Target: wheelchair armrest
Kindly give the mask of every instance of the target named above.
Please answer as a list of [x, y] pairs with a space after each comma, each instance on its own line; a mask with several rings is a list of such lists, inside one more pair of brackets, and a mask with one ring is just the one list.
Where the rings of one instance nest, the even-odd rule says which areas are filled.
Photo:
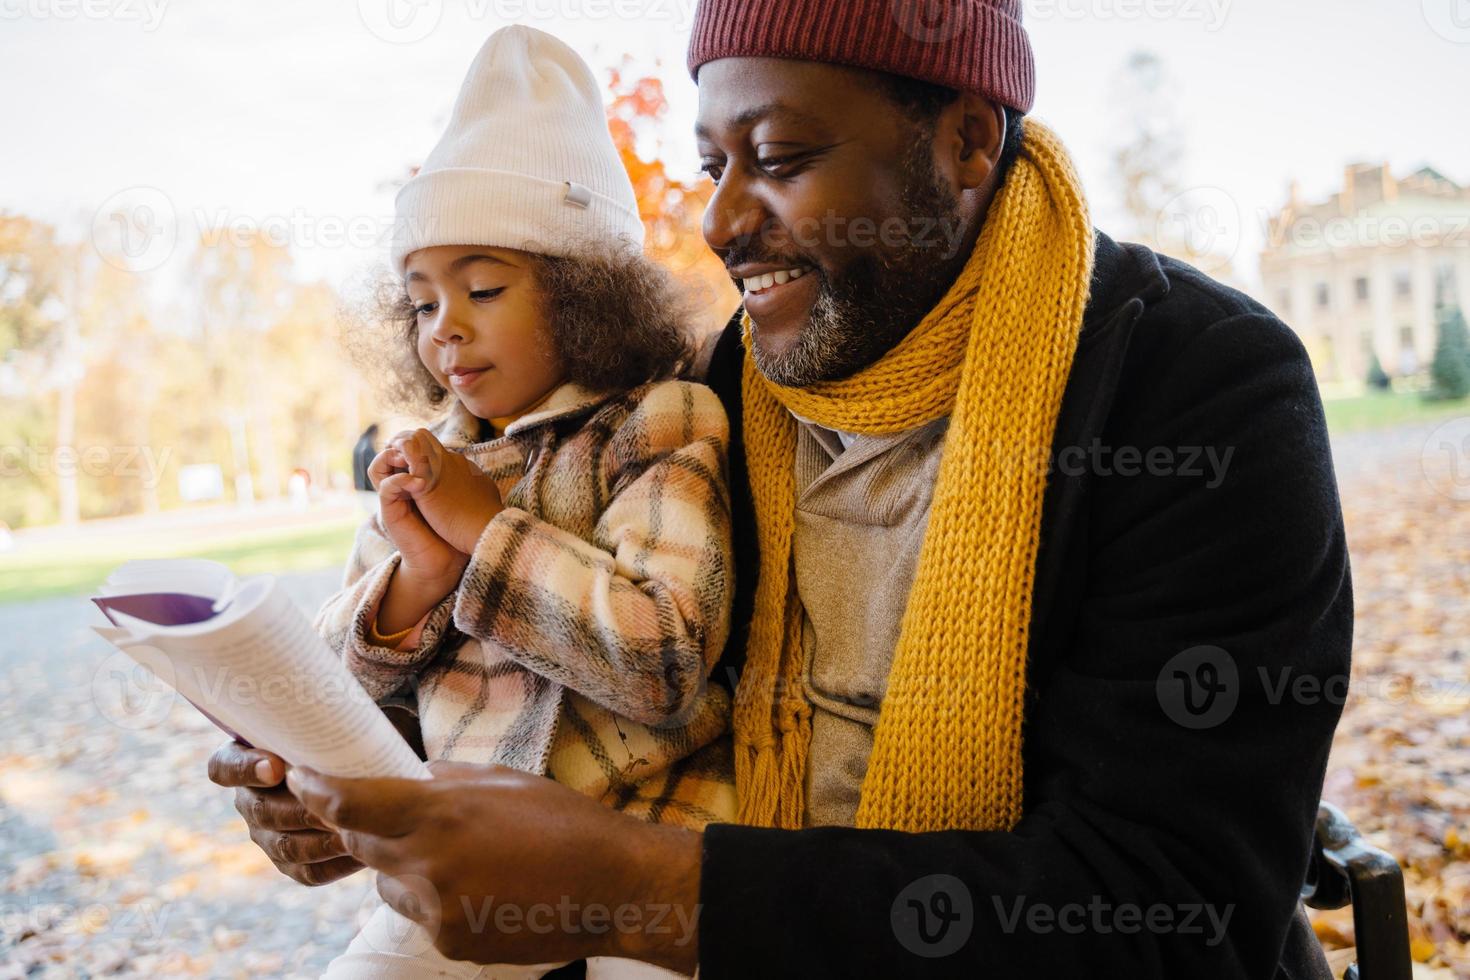
[[1347, 974], [1366, 980], [1410, 980], [1411, 970], [1406, 901], [1401, 869], [1393, 856], [1367, 843], [1339, 808], [1324, 802], [1319, 806], [1313, 851], [1301, 897], [1308, 906], [1320, 909], [1337, 909], [1352, 904], [1358, 963]]

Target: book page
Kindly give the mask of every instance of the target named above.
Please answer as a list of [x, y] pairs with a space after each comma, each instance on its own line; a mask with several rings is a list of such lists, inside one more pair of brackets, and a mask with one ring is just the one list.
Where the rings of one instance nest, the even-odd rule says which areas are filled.
[[[432, 778], [428, 769], [273, 578], [266, 576], [239, 583], [210, 570], [194, 568], [190, 591], [228, 602], [212, 620], [163, 627], [126, 614], [127, 601], [98, 604], [116, 625], [94, 629], [174, 689], [238, 739], [278, 754], [289, 763], [344, 777]], [[400, 954], [448, 965], [422, 927], [382, 904], [372, 920], [380, 940]], [[110, 596], [154, 589], [185, 590], [178, 570], [140, 561], [105, 593]]]
[[218, 623], [159, 628], [119, 615], [131, 638], [124, 640], [111, 630], [106, 633], [118, 646], [200, 708], [243, 736], [249, 743], [278, 754], [289, 763], [344, 777], [430, 778], [429, 770], [272, 577], [264, 577], [244, 583], [236, 597], [238, 604]]

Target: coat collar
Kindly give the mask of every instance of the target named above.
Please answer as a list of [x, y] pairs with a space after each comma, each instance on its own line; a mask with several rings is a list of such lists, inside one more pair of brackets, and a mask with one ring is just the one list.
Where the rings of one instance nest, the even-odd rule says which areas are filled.
[[[560, 385], [535, 412], [523, 416], [510, 424], [501, 438], [514, 437], [558, 420], [589, 412], [609, 399], [612, 394], [592, 390], [571, 382]], [[470, 412], [456, 399], [448, 415], [441, 425], [440, 440], [446, 448], [460, 450], [477, 448], [500, 440], [484, 440], [481, 420]]]
[[1145, 246], [1119, 243], [1098, 230], [1095, 234], [1095, 252], [1089, 299], [1084, 314], [1080, 342], [1088, 342], [1114, 320], [1122, 310], [1136, 302], [1139, 310], [1160, 300], [1170, 291], [1168, 278], [1156, 254]]

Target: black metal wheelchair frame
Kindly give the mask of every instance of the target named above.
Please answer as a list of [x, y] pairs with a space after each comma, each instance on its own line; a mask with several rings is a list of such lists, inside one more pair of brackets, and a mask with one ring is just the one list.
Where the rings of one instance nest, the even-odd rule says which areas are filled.
[[1301, 897], [1310, 908], [1336, 909], [1352, 905], [1357, 960], [1346, 972], [1343, 980], [1410, 980], [1412, 973], [1404, 883], [1400, 866], [1391, 855], [1367, 843], [1339, 808], [1324, 802], [1319, 805], [1313, 851]]

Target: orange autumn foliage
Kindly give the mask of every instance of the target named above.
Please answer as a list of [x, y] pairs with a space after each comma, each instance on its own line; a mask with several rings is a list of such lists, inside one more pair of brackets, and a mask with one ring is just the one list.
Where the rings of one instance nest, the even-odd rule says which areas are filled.
[[612, 99], [607, 114], [613, 141], [629, 174], [647, 232], [646, 253], [672, 271], [689, 292], [695, 302], [698, 328], [707, 332], [723, 327], [739, 303], [739, 296], [718, 258], [707, 248], [701, 233], [702, 217], [714, 188], [709, 182], [695, 177], [685, 181], [671, 175], [661, 159], [645, 159], [637, 149], [640, 134], [657, 133], [664, 123], [669, 107], [662, 83], [658, 78], [629, 76], [621, 69], [612, 69], [608, 86]]

